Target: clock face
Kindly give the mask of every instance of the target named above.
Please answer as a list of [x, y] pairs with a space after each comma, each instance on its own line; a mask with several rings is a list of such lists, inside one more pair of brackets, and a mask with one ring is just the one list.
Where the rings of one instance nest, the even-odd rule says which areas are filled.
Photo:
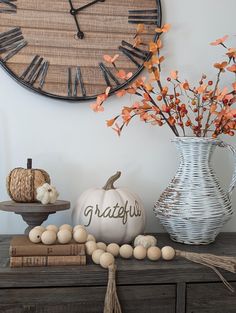
[[105, 63], [103, 55], [121, 55], [116, 63], [117, 67], [133, 74], [132, 79], [138, 75], [143, 68], [143, 63], [150, 58], [147, 46], [133, 48], [133, 40], [138, 24], [145, 24], [146, 31], [142, 38], [147, 42], [158, 39], [154, 29], [161, 26], [161, 7], [160, 0], [35, 0], [0, 0], [0, 64], [17, 81], [24, 86], [38, 93], [55, 98], [74, 101], [78, 100], [91, 99], [104, 92], [106, 86], [110, 86], [113, 92], [123, 88], [128, 82], [116, 77], [113, 66]]

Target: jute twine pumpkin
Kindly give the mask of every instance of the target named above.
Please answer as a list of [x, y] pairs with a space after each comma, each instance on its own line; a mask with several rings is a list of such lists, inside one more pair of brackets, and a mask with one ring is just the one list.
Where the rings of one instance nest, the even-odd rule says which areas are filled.
[[22, 203], [31, 202], [37, 202], [36, 195], [36, 189], [46, 183], [50, 184], [50, 178], [49, 174], [45, 171], [41, 169], [32, 169], [32, 159], [27, 159], [27, 169], [23, 168], [16, 168], [11, 171], [7, 178], [7, 189], [8, 193], [12, 200], [16, 202], [24, 202]]

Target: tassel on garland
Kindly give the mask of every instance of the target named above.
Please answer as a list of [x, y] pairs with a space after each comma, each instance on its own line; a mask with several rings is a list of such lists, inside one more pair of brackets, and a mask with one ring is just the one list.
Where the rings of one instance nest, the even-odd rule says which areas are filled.
[[108, 277], [108, 282], [106, 294], [105, 298], [104, 309], [103, 313], [122, 313], [121, 307], [119, 301], [117, 294], [116, 287], [116, 266], [117, 265], [113, 264], [108, 267], [109, 272]]
[[217, 268], [220, 268], [233, 273], [236, 273], [236, 257], [232, 257], [218, 256], [212, 254], [196, 253], [177, 250], [176, 251], [176, 256], [182, 257], [188, 260], [208, 267], [212, 269], [218, 276], [227, 288], [232, 292], [234, 292], [234, 288], [231, 285], [223, 276], [219, 271]]

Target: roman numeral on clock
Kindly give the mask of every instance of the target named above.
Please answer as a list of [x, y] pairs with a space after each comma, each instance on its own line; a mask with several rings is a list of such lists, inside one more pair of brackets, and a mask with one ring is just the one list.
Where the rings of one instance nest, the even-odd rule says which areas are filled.
[[0, 60], [4, 63], [6, 62], [15, 55], [24, 47], [27, 45], [27, 41], [24, 38], [20, 27], [17, 27], [2, 33], [0, 33], [0, 55], [4, 54], [4, 56], [1, 56]]
[[108, 87], [111, 87], [112, 86], [111, 79], [117, 86], [121, 84], [120, 83], [119, 81], [109, 69], [101, 62], [100, 64], [99, 62], [99, 66], [101, 70], [105, 81]]
[[132, 24], [140, 24], [153, 25], [157, 25], [158, 23], [158, 13], [157, 9], [149, 9], [145, 10], [129, 10], [128, 22]]
[[78, 86], [80, 87], [81, 93], [84, 98], [86, 95], [86, 91], [80, 67], [79, 66], [76, 68], [76, 72], [74, 80], [72, 78], [72, 68], [68, 68], [68, 96], [71, 97], [77, 97], [78, 91]]
[[39, 81], [39, 89], [42, 89], [44, 85], [48, 69], [49, 65], [49, 63], [48, 61], [44, 61], [44, 59], [38, 55], [34, 56], [34, 57], [31, 62], [25, 69], [20, 77], [23, 80], [31, 85], [34, 85], [37, 80]]
[[12, 2], [16, 2], [16, 0], [0, 0], [0, 13], [15, 13], [17, 10], [17, 6]]
[[150, 54], [150, 52], [148, 51], [142, 50], [138, 48], [134, 47], [133, 46], [133, 45], [123, 40], [121, 43], [121, 46], [119, 46], [119, 50], [125, 55], [138, 67], [143, 66], [135, 59], [137, 58], [143, 61], [145, 61]]

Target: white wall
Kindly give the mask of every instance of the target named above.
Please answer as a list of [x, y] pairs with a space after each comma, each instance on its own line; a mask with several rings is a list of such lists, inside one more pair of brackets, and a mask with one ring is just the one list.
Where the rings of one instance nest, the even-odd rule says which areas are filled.
[[[105, 120], [116, 114], [122, 104], [130, 103], [130, 98], [119, 100], [113, 97], [107, 102], [105, 113], [99, 115], [90, 111], [88, 102], [74, 103], [61, 102], [48, 99], [25, 90], [20, 87], [1, 69], [0, 72], [0, 200], [8, 199], [5, 186], [5, 178], [11, 168], [24, 165], [27, 157], [33, 157], [34, 166], [46, 169], [50, 174], [61, 195], [61, 199], [68, 199], [74, 204], [77, 197], [82, 191], [91, 186], [103, 186], [105, 180], [117, 170], [121, 170], [123, 174], [119, 185], [125, 185], [140, 195], [144, 202], [148, 216], [147, 231], [160, 231], [161, 227], [152, 212], [153, 204], [174, 174], [177, 164], [177, 159], [174, 147], [170, 141], [173, 136], [169, 129], [150, 126], [137, 122], [131, 124], [119, 139], [105, 124]], [[222, 52], [218, 47], [208, 46], [209, 42], [226, 34], [235, 35], [235, 22], [236, 0], [230, 0], [190, 0], [163, 0], [164, 21], [172, 24], [172, 29], [165, 40], [165, 54], [168, 58], [166, 69], [179, 69], [184, 77], [197, 80], [203, 71], [213, 76], [214, 71], [210, 65], [221, 58]], [[0, 212], [0, 233], [22, 233], [26, 225], [19, 216], [8, 213]], [[229, 182], [232, 165], [232, 158], [226, 152], [220, 151], [215, 156], [214, 163], [223, 185], [226, 186]], [[48, 223], [61, 223], [70, 222], [70, 211], [50, 216]], [[236, 215], [223, 230], [235, 231], [236, 225]], [[236, 196], [234, 193], [233, 206], [236, 206]], [[227, 141], [235, 144], [235, 137]]]

